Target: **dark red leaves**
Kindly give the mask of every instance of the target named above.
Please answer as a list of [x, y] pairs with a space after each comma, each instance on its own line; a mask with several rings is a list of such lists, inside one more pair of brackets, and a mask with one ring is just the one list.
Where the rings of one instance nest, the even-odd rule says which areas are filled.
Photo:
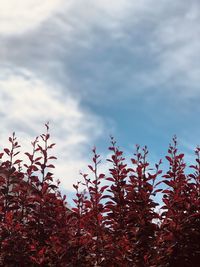
[[25, 154], [29, 159], [31, 162], [33, 157], [30, 153], [26, 152], [25, 152]]
[[4, 149], [4, 150], [7, 155], [10, 155], [10, 150], [7, 148]]
[[45, 167], [49, 168], [54, 168], [56, 167], [52, 164], [50, 164]]
[[167, 156], [166, 155], [166, 159], [171, 163], [172, 161], [171, 157]]
[[94, 170], [92, 166], [90, 165], [88, 165], [88, 167], [93, 173], [94, 171]]
[[22, 162], [22, 160], [19, 160], [19, 159], [13, 162], [15, 163], [12, 164], [18, 164]]
[[47, 159], [57, 159], [57, 157], [53, 156], [51, 156]]
[[[190, 168], [191, 173], [186, 175], [185, 171], [184, 154], [178, 154], [176, 137], [170, 146], [166, 157], [169, 167], [162, 177], [158, 177], [162, 172], [160, 168], [161, 161], [152, 167], [147, 160], [148, 152], [147, 147], [141, 148], [137, 145], [130, 167], [128, 166], [121, 150], [116, 145], [115, 139], [111, 138], [111, 145], [109, 149], [112, 153], [108, 161], [110, 165], [104, 174], [99, 172], [100, 157], [97, 153], [95, 148], [93, 149], [92, 164], [87, 166], [91, 170], [90, 174], [82, 174], [83, 181], [73, 185], [75, 191], [74, 207], [70, 210], [66, 205], [65, 196], [62, 197], [58, 187], [60, 183], [54, 183], [54, 175], [50, 170], [55, 167], [51, 162], [57, 158], [48, 154], [53, 145], [48, 143], [50, 138], [48, 124], [46, 124], [46, 132], [32, 142], [32, 153], [25, 153], [28, 158], [29, 164], [17, 158], [19, 145], [14, 134], [9, 138], [10, 148], [6, 148], [0, 155], [1, 159], [5, 153], [8, 160], [2, 162], [0, 168], [0, 266], [56, 266], [60, 267], [91, 266], [136, 266], [162, 267], [169, 266], [199, 266], [200, 258], [199, 254], [200, 248], [199, 242], [200, 238], [199, 224], [200, 216], [200, 148], [195, 149], [196, 161]], [[158, 202], [159, 198], [163, 200]]]
[[114, 182], [115, 180], [113, 178], [109, 177], [105, 179], [108, 181]]

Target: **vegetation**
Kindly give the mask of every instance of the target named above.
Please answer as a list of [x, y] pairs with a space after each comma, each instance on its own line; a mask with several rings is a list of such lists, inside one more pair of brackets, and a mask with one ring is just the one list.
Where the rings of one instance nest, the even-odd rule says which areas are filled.
[[[190, 174], [186, 174], [185, 169], [184, 154], [178, 153], [176, 137], [169, 147], [166, 158], [169, 163], [169, 170], [162, 175], [161, 166], [161, 161], [152, 168], [147, 161], [148, 152], [147, 148], [136, 147], [136, 151], [131, 160], [131, 166], [127, 165], [123, 156], [123, 152], [117, 147], [113, 137], [109, 149], [111, 153], [109, 175], [107, 175], [108, 169], [103, 173], [99, 173], [100, 158], [94, 147], [92, 165], [87, 166], [90, 174], [82, 174], [84, 180], [74, 185], [76, 192], [75, 207], [71, 210], [67, 207], [66, 196], [62, 196], [59, 190], [59, 182], [54, 184], [52, 170], [55, 166], [50, 162], [56, 158], [48, 154], [55, 144], [49, 143], [49, 128], [46, 124], [46, 133], [36, 138], [32, 145], [33, 149], [31, 153], [26, 153], [28, 164], [19, 159], [19, 145], [14, 133], [9, 139], [11, 146], [0, 153], [1, 162], [0, 169], [0, 266], [17, 267], [30, 266], [52, 266], [61, 267], [80, 266], [84, 267], [91, 266], [156, 267], [179, 266], [199, 266], [200, 256], [200, 148], [195, 148], [196, 163], [190, 166]], [[160, 204], [156, 202], [157, 194], [162, 194], [163, 205], [157, 213]]]

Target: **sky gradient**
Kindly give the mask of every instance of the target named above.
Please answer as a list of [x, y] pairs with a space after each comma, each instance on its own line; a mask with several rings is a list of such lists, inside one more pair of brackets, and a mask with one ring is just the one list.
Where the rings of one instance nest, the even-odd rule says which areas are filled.
[[54, 153], [58, 156], [55, 173], [61, 182], [63, 192], [71, 191], [73, 183], [80, 179], [79, 171], [84, 170], [90, 161], [92, 148], [95, 144], [103, 159], [103, 168], [108, 155], [109, 135], [113, 135], [128, 157], [134, 152], [134, 144], [147, 145], [150, 151], [150, 161], [155, 162], [165, 155], [169, 143], [173, 135], [177, 135], [179, 144], [187, 159], [193, 158], [193, 150], [200, 142], [200, 128], [199, 124], [200, 104], [200, 1], [172, 0], [161, 1], [151, 0], [134, 1], [130, 0], [68, 0], [20, 0], [6, 1], [0, 0], [0, 86], [1, 146], [5, 146], [9, 135], [15, 130], [24, 151], [30, 149], [30, 142], [34, 137], [43, 132], [45, 122], [49, 121], [53, 140], [57, 145]]

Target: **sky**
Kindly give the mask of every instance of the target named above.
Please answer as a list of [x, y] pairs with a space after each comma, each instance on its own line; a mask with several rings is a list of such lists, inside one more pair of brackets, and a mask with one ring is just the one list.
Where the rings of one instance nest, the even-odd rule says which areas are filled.
[[131, 157], [135, 149], [135, 144], [147, 145], [150, 152], [150, 160], [153, 164], [165, 155], [169, 144], [174, 134], [177, 135], [180, 149], [185, 153], [188, 160], [192, 159], [194, 149], [200, 142], [200, 128], [199, 124], [200, 104], [200, 2], [195, 0], [142, 0], [138, 1], [130, 0], [17, 0], [7, 1], [0, 0], [0, 107], [1, 129], [0, 133], [1, 145], [5, 148], [9, 134], [15, 131], [23, 151], [30, 150], [30, 142], [44, 131], [44, 124], [49, 120], [52, 139], [57, 145], [53, 152], [58, 158], [55, 171], [55, 177], [60, 179], [62, 191], [71, 196], [73, 183], [81, 179], [79, 172], [85, 170], [92, 157], [91, 149], [95, 145], [102, 158], [102, 171], [107, 165], [106, 160], [108, 156], [109, 136], [113, 135], [127, 157]]

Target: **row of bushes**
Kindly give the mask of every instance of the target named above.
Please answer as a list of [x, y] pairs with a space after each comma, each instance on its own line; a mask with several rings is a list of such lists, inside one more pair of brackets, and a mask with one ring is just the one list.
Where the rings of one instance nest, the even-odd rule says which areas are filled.
[[[18, 267], [30, 266], [53, 266], [57, 267], [82, 266], [113, 266], [148, 267], [199, 266], [200, 256], [200, 148], [195, 149], [196, 159], [195, 164], [190, 166], [191, 173], [186, 175], [185, 169], [184, 154], [180, 154], [177, 149], [177, 140], [174, 138], [166, 157], [169, 163], [169, 170], [164, 174], [160, 169], [161, 161], [152, 168], [148, 162], [148, 152], [147, 148], [136, 147], [136, 151], [131, 160], [131, 166], [127, 166], [122, 151], [117, 147], [113, 137], [109, 149], [111, 153], [109, 175], [99, 172], [100, 157], [94, 147], [92, 165], [88, 166], [90, 174], [82, 174], [83, 180], [75, 185], [76, 195], [72, 211], [67, 207], [66, 196], [62, 196], [59, 190], [59, 182], [55, 185], [52, 171], [54, 166], [51, 162], [55, 157], [48, 154], [55, 144], [49, 143], [49, 128], [46, 124], [46, 133], [36, 138], [32, 145], [33, 149], [31, 153], [26, 153], [28, 164], [19, 159], [19, 145], [14, 133], [9, 139], [11, 146], [0, 153], [1, 162], [0, 171], [0, 266]], [[162, 194], [162, 206], [159, 213], [159, 203], [156, 202], [157, 194]]]

